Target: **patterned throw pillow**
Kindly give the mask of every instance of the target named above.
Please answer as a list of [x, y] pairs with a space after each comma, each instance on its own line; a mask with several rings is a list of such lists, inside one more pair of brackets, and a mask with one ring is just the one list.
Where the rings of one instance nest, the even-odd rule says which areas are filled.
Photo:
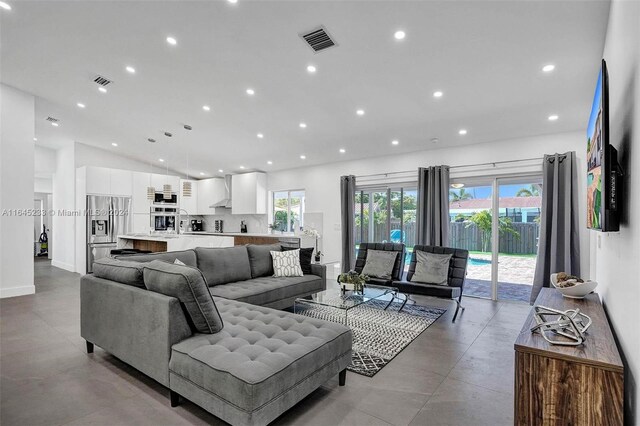
[[412, 282], [441, 285], [448, 286], [448, 277], [449, 265], [452, 254], [437, 254], [420, 251], [416, 251], [416, 265], [414, 274], [411, 279]]
[[394, 251], [368, 250], [365, 265], [363, 269], [362, 274], [372, 277], [375, 277], [383, 279], [391, 279], [393, 269], [398, 253]]
[[285, 251], [281, 252], [275, 251], [270, 252], [273, 259], [273, 265], [274, 273], [273, 277], [290, 277], [303, 276], [303, 272], [300, 263], [300, 249]]

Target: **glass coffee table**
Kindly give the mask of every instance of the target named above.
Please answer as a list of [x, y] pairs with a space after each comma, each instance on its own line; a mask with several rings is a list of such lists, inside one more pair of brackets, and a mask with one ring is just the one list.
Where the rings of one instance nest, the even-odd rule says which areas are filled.
[[315, 294], [306, 298], [297, 298], [294, 303], [294, 313], [298, 313], [309, 306], [325, 306], [335, 308], [344, 312], [344, 323], [347, 324], [348, 314], [350, 310], [357, 307], [374, 301], [383, 299], [386, 296], [391, 296], [384, 309], [386, 310], [396, 298], [401, 299], [398, 297], [399, 291], [396, 287], [381, 286], [369, 284], [365, 284], [364, 289], [362, 293], [357, 293], [353, 291], [347, 291], [343, 293], [338, 289], [334, 290], [326, 290]]

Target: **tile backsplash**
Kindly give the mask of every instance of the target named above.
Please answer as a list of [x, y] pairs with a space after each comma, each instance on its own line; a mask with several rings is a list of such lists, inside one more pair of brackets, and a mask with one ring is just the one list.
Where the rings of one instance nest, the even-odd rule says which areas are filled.
[[243, 219], [247, 226], [247, 231], [250, 233], [268, 233], [268, 219], [266, 214], [258, 215], [243, 215], [221, 214], [217, 214], [215, 215], [206, 215], [200, 216], [194, 215], [190, 216], [190, 219], [199, 219], [204, 221], [204, 231], [214, 231], [214, 220], [220, 219], [224, 221], [223, 226], [223, 232], [240, 232], [240, 224]]

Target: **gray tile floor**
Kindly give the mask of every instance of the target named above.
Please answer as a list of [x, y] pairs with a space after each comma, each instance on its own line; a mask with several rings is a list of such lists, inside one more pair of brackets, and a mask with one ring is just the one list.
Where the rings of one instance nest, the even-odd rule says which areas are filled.
[[[464, 298], [465, 312], [452, 324], [453, 304], [442, 300], [415, 296], [421, 304], [448, 308], [448, 312], [413, 342], [376, 376], [369, 378], [348, 372], [346, 387], [339, 387], [335, 377], [274, 422], [280, 425], [502, 425], [513, 424], [513, 343], [529, 309], [526, 304], [498, 303], [480, 299]], [[88, 356], [79, 333], [79, 276], [50, 266], [48, 261], [37, 261], [35, 268], [36, 295], [0, 300], [0, 422], [3, 426], [18, 425], [165, 425], [223, 424], [219, 420], [188, 401], [173, 410], [169, 405], [167, 389], [97, 347], [94, 354]]]

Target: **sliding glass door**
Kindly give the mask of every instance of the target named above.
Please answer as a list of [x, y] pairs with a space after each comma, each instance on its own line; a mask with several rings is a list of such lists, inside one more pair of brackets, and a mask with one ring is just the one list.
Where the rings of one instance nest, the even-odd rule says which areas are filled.
[[488, 298], [495, 300], [528, 301], [531, 290], [536, 260], [541, 204], [541, 176], [525, 176], [476, 179], [453, 179], [450, 191], [450, 246], [470, 251], [467, 276], [463, 295]]
[[409, 258], [415, 243], [415, 234], [417, 191], [416, 187], [395, 187], [360, 189], [356, 192], [355, 209], [356, 253], [361, 242], [382, 242], [405, 243], [407, 250], [407, 258]]

